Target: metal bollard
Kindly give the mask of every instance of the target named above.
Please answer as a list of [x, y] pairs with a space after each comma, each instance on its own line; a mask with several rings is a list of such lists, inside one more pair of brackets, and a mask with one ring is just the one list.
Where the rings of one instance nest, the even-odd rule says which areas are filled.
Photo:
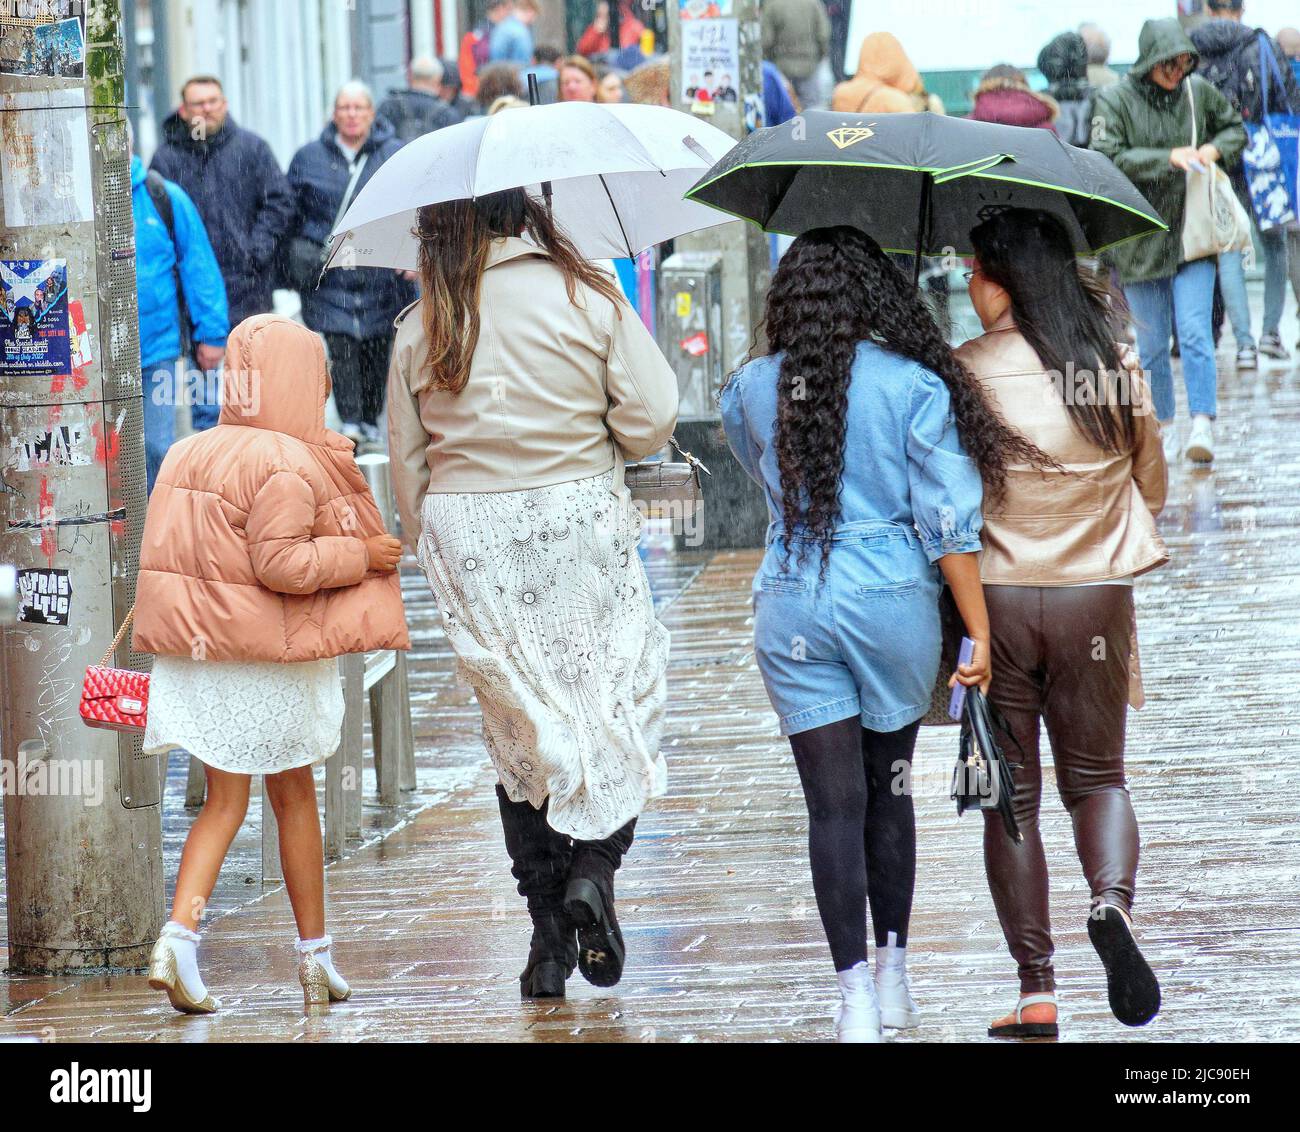
[[391, 532], [395, 532], [398, 524], [391, 481], [389, 456], [381, 453], [369, 453], [356, 456], [356, 462], [366, 479], [378, 507], [380, 515], [387, 529]]

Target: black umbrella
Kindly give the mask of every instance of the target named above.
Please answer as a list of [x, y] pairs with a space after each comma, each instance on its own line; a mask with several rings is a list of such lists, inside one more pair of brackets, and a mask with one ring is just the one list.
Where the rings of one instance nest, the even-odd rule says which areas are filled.
[[1063, 220], [1078, 254], [1088, 254], [1166, 228], [1156, 211], [1105, 155], [1067, 145], [1050, 130], [999, 125], [926, 113], [847, 115], [826, 111], [809, 111], [787, 123], [755, 131], [710, 169], [685, 196], [756, 223], [767, 231], [796, 235], [814, 228], [846, 224], [870, 233], [885, 250], [916, 255], [918, 274], [921, 255], [970, 255], [969, 230], [992, 213], [1007, 207], [1039, 208]]

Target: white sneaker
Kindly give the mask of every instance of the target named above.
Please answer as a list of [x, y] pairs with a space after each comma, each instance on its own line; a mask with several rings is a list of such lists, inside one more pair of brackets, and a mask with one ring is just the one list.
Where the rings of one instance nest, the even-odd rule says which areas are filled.
[[920, 1024], [920, 1011], [911, 994], [909, 982], [905, 967], [906, 949], [896, 945], [896, 933], [889, 932], [887, 945], [876, 949], [874, 983], [879, 1007], [882, 1027], [896, 1029], [911, 1029]]
[[1214, 459], [1212, 422], [1210, 416], [1199, 414], [1193, 417], [1186, 453], [1187, 458], [1198, 463], [1211, 463]]
[[836, 1041], [842, 1043], [878, 1043], [882, 1040], [881, 1029], [881, 1017], [869, 966], [864, 960], [847, 971], [841, 972], [837, 976], [842, 997], [842, 1001], [836, 1016]]
[[1175, 420], [1160, 423], [1163, 453], [1167, 465], [1172, 465], [1178, 460], [1180, 453]]

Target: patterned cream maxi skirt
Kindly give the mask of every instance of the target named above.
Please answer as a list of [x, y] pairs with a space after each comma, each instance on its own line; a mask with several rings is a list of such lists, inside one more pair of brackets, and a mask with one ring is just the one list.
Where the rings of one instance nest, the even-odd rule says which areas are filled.
[[669, 634], [655, 616], [646, 573], [637, 553], [640, 513], [611, 492], [613, 472], [592, 478], [514, 492], [428, 495], [424, 501], [418, 556], [440, 608], [446, 634], [458, 657], [458, 675], [474, 688], [482, 711], [484, 741], [508, 797], [538, 807], [549, 797], [548, 823], [558, 831], [586, 841], [606, 837], [641, 812], [648, 799], [665, 793], [666, 769], [661, 751]]

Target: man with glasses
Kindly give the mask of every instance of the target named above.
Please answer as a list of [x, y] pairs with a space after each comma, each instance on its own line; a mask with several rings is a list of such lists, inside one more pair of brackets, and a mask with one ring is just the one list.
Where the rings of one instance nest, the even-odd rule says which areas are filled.
[[[202, 217], [225, 284], [231, 327], [251, 315], [271, 311], [273, 272], [280, 244], [296, 220], [296, 207], [287, 180], [268, 144], [259, 136], [237, 125], [230, 115], [220, 79], [208, 74], [189, 79], [181, 89], [181, 105], [162, 125], [163, 140], [152, 158], [151, 168], [186, 191]], [[209, 400], [194, 406], [192, 419], [195, 430], [215, 425], [220, 407]], [[195, 360], [200, 369], [211, 372], [221, 360], [199, 346]], [[216, 387], [215, 381], [204, 382], [204, 388]]]

